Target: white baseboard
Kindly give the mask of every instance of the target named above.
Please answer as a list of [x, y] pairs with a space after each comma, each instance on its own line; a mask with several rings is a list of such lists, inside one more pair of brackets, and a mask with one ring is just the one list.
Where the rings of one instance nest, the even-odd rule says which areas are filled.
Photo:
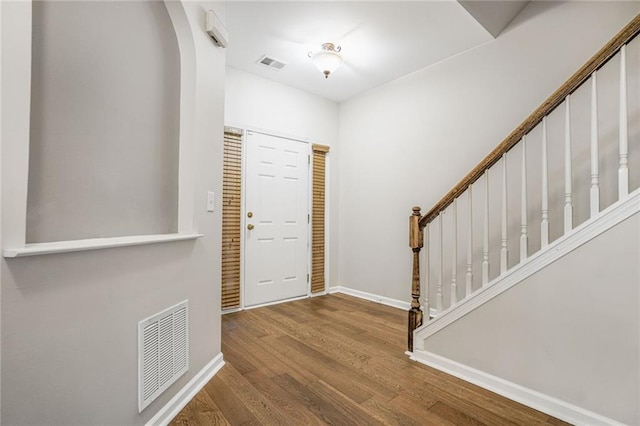
[[219, 353], [182, 388], [165, 406], [161, 408], [155, 416], [147, 422], [146, 426], [166, 426], [195, 396], [224, 365], [223, 354]]
[[311, 293], [304, 296], [300, 296], [288, 299], [283, 299], [271, 302], [268, 302], [260, 304], [242, 307], [227, 309], [221, 311], [221, 315], [229, 314], [257, 308], [265, 307], [279, 304], [293, 301], [302, 300], [307, 298], [311, 298], [328, 294], [328, 292], [326, 291], [315, 293]]
[[566, 402], [487, 373], [430, 352], [414, 348], [414, 352], [410, 355], [411, 359], [419, 362], [489, 390], [510, 399], [575, 425], [623, 425], [622, 423]]
[[245, 306], [244, 308], [239, 310], [248, 310], [253, 309], [270, 306], [285, 303], [300, 300], [306, 299], [310, 296], [306, 295], [302, 295], [304, 296], [293, 297], [295, 298], [283, 299], [275, 301], [258, 304], [249, 306]]
[[[357, 290], [342, 286], [334, 286], [327, 289], [326, 294], [342, 293], [389, 306], [407, 311], [410, 309], [411, 303], [398, 300], [358, 290]], [[431, 317], [434, 318], [438, 316], [438, 312], [432, 308], [430, 312]]]
[[342, 286], [329, 287], [328, 292], [330, 294], [337, 293], [341, 293], [367, 300], [404, 310], [410, 310], [410, 302], [406, 302], [358, 290], [357, 290]]

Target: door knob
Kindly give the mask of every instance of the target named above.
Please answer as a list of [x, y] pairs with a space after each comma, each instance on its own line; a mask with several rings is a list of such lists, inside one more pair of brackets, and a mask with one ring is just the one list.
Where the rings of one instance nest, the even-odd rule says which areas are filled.
[[252, 230], [254, 229], [254, 225], [252, 224], [248, 224], [247, 227], [248, 230]]

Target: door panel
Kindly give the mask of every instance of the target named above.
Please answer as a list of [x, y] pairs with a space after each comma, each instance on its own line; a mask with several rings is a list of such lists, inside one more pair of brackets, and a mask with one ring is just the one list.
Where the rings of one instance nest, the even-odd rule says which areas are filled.
[[308, 145], [302, 142], [248, 131], [247, 140], [245, 210], [247, 215], [251, 212], [252, 218], [246, 217], [245, 240], [244, 286], [245, 306], [249, 306], [306, 295], [308, 291], [307, 273], [308, 269]]

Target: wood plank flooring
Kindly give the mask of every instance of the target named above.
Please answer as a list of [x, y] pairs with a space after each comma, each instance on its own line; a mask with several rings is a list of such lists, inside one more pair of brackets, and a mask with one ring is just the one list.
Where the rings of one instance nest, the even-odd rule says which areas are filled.
[[566, 423], [429, 367], [410, 361], [405, 354], [406, 312], [382, 305], [339, 294], [334, 294], [230, 314], [222, 316], [222, 350], [226, 364], [217, 374], [173, 420], [172, 425], [383, 425], [562, 425]]

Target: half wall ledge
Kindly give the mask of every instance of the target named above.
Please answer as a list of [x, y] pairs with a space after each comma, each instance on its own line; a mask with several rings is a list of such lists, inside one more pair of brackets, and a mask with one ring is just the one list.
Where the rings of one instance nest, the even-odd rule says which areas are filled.
[[19, 248], [5, 248], [2, 255], [6, 258], [11, 258], [60, 253], [75, 252], [100, 249], [131, 246], [189, 240], [194, 240], [204, 236], [203, 234], [193, 233], [184, 234], [176, 233], [170, 234], [160, 234], [133, 236], [101, 238], [42, 243], [27, 244], [23, 247]]

